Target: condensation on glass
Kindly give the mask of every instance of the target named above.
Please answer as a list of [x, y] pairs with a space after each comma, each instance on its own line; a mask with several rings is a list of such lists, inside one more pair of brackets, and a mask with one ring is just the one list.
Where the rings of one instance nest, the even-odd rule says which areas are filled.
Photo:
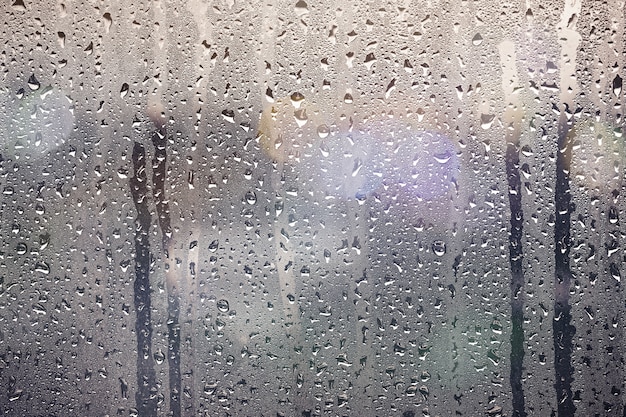
[[624, 340], [624, 147], [625, 1], [317, 1], [56, 1], [8, 0], [0, 6], [3, 18], [0, 75], [0, 409], [6, 416], [559, 416], [623, 416], [625, 399]]

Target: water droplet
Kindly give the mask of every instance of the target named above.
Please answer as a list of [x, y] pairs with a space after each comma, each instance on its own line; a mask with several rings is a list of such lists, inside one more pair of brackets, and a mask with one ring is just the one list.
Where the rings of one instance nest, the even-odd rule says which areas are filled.
[[129, 90], [129, 86], [127, 83], [123, 83], [120, 92], [120, 97], [123, 98], [127, 95]]
[[528, 157], [532, 156], [533, 154], [533, 152], [530, 146], [526, 145], [524, 145], [521, 149], [520, 153], [521, 152], [523, 156]]
[[16, 389], [13, 393], [9, 395], [8, 400], [11, 402], [18, 400], [21, 398], [23, 391], [22, 389]]
[[213, 395], [215, 392], [217, 387], [217, 383], [215, 382], [211, 382], [209, 383], [205, 383], [203, 390], [204, 394], [207, 395]]
[[360, 158], [356, 158], [354, 161], [354, 164], [352, 172], [352, 177], [356, 177], [358, 174], [363, 165], [362, 160], [361, 162]]
[[43, 234], [39, 236], [40, 251], [41, 250], [45, 249], [48, 245], [50, 241], [50, 235], [48, 234]]
[[306, 112], [306, 109], [299, 109], [294, 112], [294, 117], [298, 127], [302, 128], [308, 121], [308, 116]]
[[619, 98], [622, 88], [622, 78], [621, 78], [618, 73], [613, 80], [613, 92], [616, 97]]
[[245, 195], [245, 199], [248, 204], [253, 205], [256, 203], [257, 199], [257, 198], [256, 194], [252, 191], [250, 189]]
[[222, 111], [222, 115], [223, 119], [231, 123], [233, 123], [236, 121], [234, 120], [235, 114], [233, 110], [231, 110], [226, 109]]
[[43, 262], [38, 262], [35, 266], [35, 271], [38, 272], [48, 275], [50, 272], [50, 267], [47, 263], [42, 261]]
[[609, 221], [611, 224], [615, 224], [619, 222], [619, 214], [616, 208], [614, 207], [610, 207], [609, 212]]
[[547, 61], [546, 66], [546, 70], [548, 74], [553, 74], [557, 72], [558, 70], [557, 66], [551, 61]]
[[320, 151], [323, 157], [327, 158], [330, 154], [329, 148], [325, 142], [321, 142], [320, 145]]
[[481, 114], [481, 125], [482, 129], [487, 130], [491, 127], [492, 124], [495, 119], [495, 115], [487, 114]]
[[39, 89], [40, 88], [40, 84], [38, 80], [37, 80], [34, 75], [35, 74], [31, 75], [28, 81], [28, 85], [30, 89], [34, 91]]
[[25, 243], [21, 242], [17, 244], [16, 251], [18, 255], [22, 255], [26, 253], [27, 251], [27, 246]]
[[433, 242], [432, 247], [431, 247], [434, 254], [440, 257], [444, 255], [446, 252], [446, 243], [440, 240], [437, 240]]
[[305, 98], [303, 94], [299, 92], [295, 92], [291, 94], [290, 98], [291, 102], [294, 107], [294, 108], [299, 109], [302, 103]]
[[25, 11], [27, 10], [25, 4], [23, 0], [15, 0], [12, 6], [15, 10], [21, 11]]
[[325, 124], [322, 124], [318, 126], [317, 131], [318, 136], [322, 139], [327, 138], [330, 132], [330, 131], [329, 127]]
[[610, 273], [613, 278], [618, 282], [621, 282], [621, 273], [618, 266], [614, 263], [611, 263], [609, 267]]
[[45, 307], [40, 303], [37, 303], [32, 306], [33, 310], [36, 314], [42, 315], [46, 315], [47, 313], [47, 311]]
[[105, 32], [108, 33], [109, 33], [112, 23], [112, 19], [111, 14], [107, 12], [106, 14], [105, 12], [103, 16], [104, 20]]
[[439, 163], [442, 164], [449, 162], [452, 157], [452, 154], [448, 151], [440, 153], [434, 155], [435, 160]]
[[303, 0], [299, 0], [296, 4], [295, 7], [295, 11], [298, 16], [302, 16], [309, 13], [308, 7], [307, 3]]
[[229, 311], [229, 302], [225, 299], [221, 299], [217, 301], [217, 307], [219, 311], [225, 313]]
[[472, 41], [473, 45], [478, 46], [483, 42], [483, 39], [480, 33], [476, 33], [472, 39]]

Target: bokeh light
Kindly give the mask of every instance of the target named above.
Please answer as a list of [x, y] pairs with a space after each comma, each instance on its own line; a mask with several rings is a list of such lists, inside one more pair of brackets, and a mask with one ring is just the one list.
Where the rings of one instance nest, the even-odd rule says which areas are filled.
[[292, 165], [303, 182], [311, 183], [314, 190], [327, 198], [336, 198], [364, 200], [376, 190], [382, 195], [387, 191], [397, 197], [430, 200], [446, 194], [455, 180], [459, 167], [457, 151], [451, 139], [439, 131], [418, 129], [407, 121], [386, 117], [372, 118], [363, 122], [356, 120], [346, 126], [336, 109], [332, 114], [321, 112], [319, 108], [294, 94], [289, 98], [281, 99], [263, 112], [259, 127], [259, 143], [265, 154], [272, 159]]

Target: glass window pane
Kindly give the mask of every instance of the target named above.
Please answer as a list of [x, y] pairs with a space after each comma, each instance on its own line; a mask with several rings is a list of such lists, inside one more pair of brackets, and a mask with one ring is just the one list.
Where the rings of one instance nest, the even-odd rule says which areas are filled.
[[4, 21], [0, 65], [0, 409], [7, 416], [452, 416], [624, 416], [624, 234], [624, 136], [625, 6], [623, 1], [508, 2], [494, 1], [279, 1], [253, 2], [192, 0], [88, 1], [10, 0], [0, 6]]

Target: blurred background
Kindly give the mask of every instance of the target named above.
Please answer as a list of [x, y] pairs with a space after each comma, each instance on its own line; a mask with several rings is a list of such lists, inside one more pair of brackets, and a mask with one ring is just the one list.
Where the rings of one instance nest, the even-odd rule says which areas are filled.
[[0, 413], [9, 416], [575, 416], [626, 416], [624, 384], [624, 214], [624, 91], [626, 44], [624, 1], [314, 1], [45, 1], [9, 0], [0, 5], [3, 20], [0, 65]]

